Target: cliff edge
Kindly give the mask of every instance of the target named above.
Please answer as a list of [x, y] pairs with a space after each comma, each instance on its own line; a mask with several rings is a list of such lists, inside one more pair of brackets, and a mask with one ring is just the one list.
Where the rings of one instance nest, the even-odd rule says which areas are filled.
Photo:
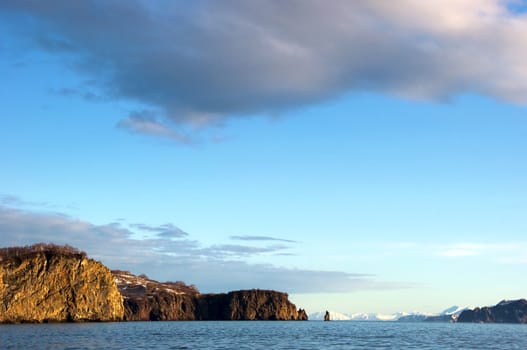
[[58, 246], [50, 244], [38, 244], [28, 247], [6, 248], [0, 249], [0, 323], [9, 323], [32, 322], [38, 323], [49, 322], [110, 321], [117, 321], [123, 319], [124, 310], [122, 297], [117, 288], [113, 275], [102, 263], [87, 258], [85, 253], [68, 246]]

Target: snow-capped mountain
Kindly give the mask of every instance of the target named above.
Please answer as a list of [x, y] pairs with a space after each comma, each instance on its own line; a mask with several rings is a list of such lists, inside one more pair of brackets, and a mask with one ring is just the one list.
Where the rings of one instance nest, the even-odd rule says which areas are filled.
[[469, 309], [467, 308], [469, 307], [465, 307], [453, 306], [444, 310], [439, 314], [444, 315], [448, 315], [459, 314], [465, 310]]
[[[331, 311], [329, 311], [330, 315], [330, 320], [335, 321], [394, 321], [401, 317], [401, 316], [408, 315], [407, 313], [384, 314], [374, 313], [361, 313], [347, 314]], [[323, 320], [324, 318], [325, 312], [316, 312], [309, 315], [309, 320]]]
[[[361, 313], [347, 314], [331, 311], [329, 311], [330, 315], [330, 320], [339, 321], [404, 321], [409, 322], [432, 321], [439, 321], [448, 322], [455, 321], [461, 312], [467, 309], [467, 307], [452, 306], [438, 313], [404, 312], [399, 312], [392, 314], [368, 313]], [[317, 312], [309, 314], [309, 320], [323, 320], [324, 318], [325, 312]]]
[[350, 315], [350, 319], [354, 321], [392, 321], [396, 320], [402, 316], [407, 314], [405, 313], [386, 314], [374, 313], [355, 313], [357, 314], [352, 314]]

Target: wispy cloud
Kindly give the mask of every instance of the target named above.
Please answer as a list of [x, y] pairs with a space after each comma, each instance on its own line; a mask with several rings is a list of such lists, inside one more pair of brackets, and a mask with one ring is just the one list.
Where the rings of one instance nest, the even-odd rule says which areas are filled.
[[[380, 289], [411, 288], [413, 284], [397, 282], [387, 282], [379, 280], [373, 275], [335, 271], [324, 271], [278, 267], [268, 264], [251, 264], [246, 259], [252, 256], [263, 255], [287, 254], [288, 245], [273, 245], [261, 247], [225, 244], [207, 246], [201, 242], [191, 239], [189, 235], [172, 224], [156, 226], [141, 224], [110, 223], [105, 225], [96, 225], [86, 221], [55, 213], [36, 213], [31, 211], [0, 205], [0, 232], [2, 232], [2, 245], [7, 246], [32, 244], [38, 242], [51, 242], [59, 244], [69, 244], [85, 251], [92, 257], [101, 260], [110, 267], [130, 270], [136, 273], [145, 273], [151, 277], [163, 280], [181, 280], [195, 284], [204, 292], [219, 291], [246, 288], [268, 288], [282, 290], [293, 293], [349, 292], [366, 289]], [[137, 240], [137, 230], [155, 233], [153, 237]]]
[[77, 97], [86, 100], [90, 102], [105, 102], [110, 101], [109, 97], [97, 94], [97, 93], [88, 90], [84, 88], [61, 88], [59, 89], [52, 90], [53, 93], [61, 96], [70, 97]]
[[[330, 6], [322, 0], [228, 1], [173, 2], [169, 5], [144, 0], [104, 1], [87, 0], [74, 6], [65, 1], [4, 0], [0, 10], [14, 15], [9, 28], [17, 33], [13, 38], [31, 35], [35, 47], [70, 59], [77, 70], [96, 81], [101, 93], [116, 99], [130, 99], [158, 109], [172, 121], [197, 125], [220, 123], [227, 118], [258, 114], [272, 114], [334, 98], [353, 91], [373, 91], [416, 99], [444, 100], [463, 93], [474, 93], [523, 104], [527, 103], [527, 69], [523, 59], [527, 54], [527, 43], [519, 38], [527, 36], [527, 16], [519, 11], [516, 0], [372, 1], [333, 0]], [[185, 137], [159, 120], [145, 117], [131, 116], [120, 123], [120, 127], [135, 132], [185, 141]], [[122, 18], [135, 25], [122, 26]], [[305, 23], [318, 23], [310, 27]]]
[[42, 202], [33, 202], [25, 201], [18, 197], [13, 195], [5, 194], [0, 194], [0, 205], [13, 206], [44, 206], [48, 205], [48, 203]]
[[525, 254], [527, 247], [527, 242], [522, 242], [518, 241], [514, 242], [500, 241], [501, 242], [469, 243], [457, 243], [440, 245], [435, 248], [438, 256], [450, 258], [471, 257], [480, 257], [500, 263], [509, 260], [521, 261]]
[[296, 241], [287, 239], [273, 237], [269, 236], [249, 235], [233, 235], [229, 238], [233, 240], [252, 241], [276, 241], [290, 243], [297, 243]]
[[443, 247], [445, 248], [440, 248], [438, 254], [445, 257], [466, 257], [482, 255], [486, 251], [496, 248], [491, 245], [468, 243], [459, 243]]
[[389, 246], [395, 246], [403, 254], [414, 254], [445, 259], [460, 259], [464, 258], [471, 259], [483, 259], [497, 263], [515, 263], [522, 264], [527, 262], [527, 254], [524, 253], [527, 249], [527, 241], [515, 241], [513, 242], [500, 240], [499, 242], [485, 241], [487, 242], [461, 242], [439, 243], [431, 243], [409, 242], [393, 243]]
[[132, 228], [144, 231], [155, 233], [158, 237], [163, 238], [171, 239], [172, 238], [180, 238], [185, 237], [189, 235], [188, 233], [173, 225], [169, 223], [157, 226], [154, 226], [138, 223], [128, 225]]
[[176, 141], [183, 144], [190, 144], [190, 139], [187, 135], [172, 128], [158, 120], [154, 116], [154, 114], [148, 111], [132, 112], [128, 118], [120, 120], [117, 125], [118, 128], [131, 132], [166, 138]]
[[200, 253], [206, 256], [219, 258], [232, 257], [245, 257], [256, 254], [270, 254], [274, 255], [288, 249], [288, 246], [280, 245], [273, 245], [261, 247], [253, 246], [242, 245], [224, 244], [219, 245], [213, 245], [200, 251]]
[[49, 202], [41, 201], [28, 201], [14, 195], [2, 193], [0, 193], [0, 205], [11, 207], [24, 208], [35, 208], [46, 209], [48, 210], [65, 208], [72, 209], [77, 209], [76, 205], [72, 203], [67, 205], [62, 205]]
[[471, 256], [480, 255], [481, 253], [480, 251], [471, 249], [450, 249], [440, 252], [440, 255], [448, 257], [460, 257]]

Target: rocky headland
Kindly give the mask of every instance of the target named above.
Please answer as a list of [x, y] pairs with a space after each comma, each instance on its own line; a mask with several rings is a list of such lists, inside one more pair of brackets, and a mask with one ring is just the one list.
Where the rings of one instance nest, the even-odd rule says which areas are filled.
[[523, 299], [517, 300], [504, 300], [494, 306], [477, 308], [470, 310], [466, 310], [461, 313], [457, 321], [458, 322], [485, 323], [527, 323], [527, 300]]
[[297, 310], [295, 305], [290, 302], [286, 293], [269, 290], [250, 289], [218, 294], [206, 294], [202, 295], [197, 298], [197, 305], [198, 319], [203, 320], [308, 320], [305, 310], [301, 309]]
[[286, 293], [269, 290], [245, 290], [214, 294], [201, 294], [194, 286], [179, 282], [158, 282], [143, 275], [136, 276], [126, 271], [115, 270], [111, 271], [101, 263], [88, 258], [85, 253], [68, 246], [59, 246], [51, 244], [39, 244], [31, 246], [0, 249], [0, 323], [110, 321], [134, 321], [191, 320], [307, 320], [307, 313], [289, 301]]
[[126, 271], [112, 270], [119, 289], [124, 298], [124, 320], [131, 321], [148, 320], [152, 321], [163, 320], [307, 320], [307, 313], [301, 309], [297, 310], [295, 305], [290, 302], [286, 293], [269, 290], [260, 290], [256, 289], [235, 291], [227, 293], [209, 294], [202, 294], [193, 286], [189, 286], [181, 282], [158, 282], [150, 279], [144, 275], [136, 276]]

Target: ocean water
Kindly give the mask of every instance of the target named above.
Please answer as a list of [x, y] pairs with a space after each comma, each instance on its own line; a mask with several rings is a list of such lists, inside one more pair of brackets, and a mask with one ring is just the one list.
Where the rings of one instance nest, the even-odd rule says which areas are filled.
[[423, 323], [369, 322], [322, 322], [318, 321], [298, 322], [258, 321], [187, 322], [172, 322], [89, 323], [79, 324], [52, 324], [0, 325], [0, 349], [177, 349], [527, 349], [527, 325]]

